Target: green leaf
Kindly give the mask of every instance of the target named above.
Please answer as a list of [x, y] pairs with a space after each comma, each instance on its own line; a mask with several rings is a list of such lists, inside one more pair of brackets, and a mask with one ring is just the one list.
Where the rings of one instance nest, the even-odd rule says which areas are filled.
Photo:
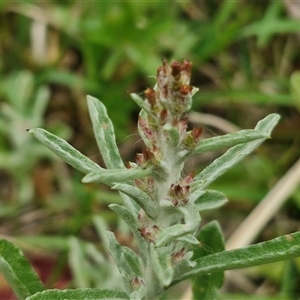
[[197, 278], [193, 280], [192, 291], [194, 300], [199, 300], [197, 299], [206, 300], [212, 300], [217, 299], [217, 295], [218, 287], [216, 287], [214, 276], [216, 274], [212, 273], [211, 274], [207, 274], [195, 277]]
[[135, 252], [128, 247], [122, 246], [118, 243], [113, 233], [108, 231], [107, 234], [110, 252], [122, 276], [124, 280], [125, 285], [129, 290], [131, 292], [130, 288], [129, 283], [135, 278], [141, 277], [142, 275], [140, 267], [139, 259]]
[[137, 222], [134, 216], [125, 208], [117, 204], [112, 204], [108, 206], [110, 207], [109, 208], [116, 212], [126, 223], [129, 227], [138, 245], [138, 247], [140, 251], [141, 256], [145, 262], [146, 259], [145, 256], [146, 252], [147, 254], [147, 249], [145, 241], [141, 236], [139, 231]]
[[259, 139], [264, 139], [269, 138], [269, 136], [262, 132], [257, 130], [249, 129], [251, 130], [242, 130], [238, 132], [223, 135], [202, 140], [199, 143], [196, 147], [192, 152], [193, 156], [195, 154], [200, 154], [206, 152], [218, 150], [224, 148], [231, 147], [236, 145], [245, 143]]
[[102, 168], [94, 162], [74, 148], [64, 140], [54, 135], [43, 129], [39, 128], [31, 129], [30, 128], [29, 133], [30, 133], [53, 152], [57, 155], [63, 160], [78, 170], [85, 174], [92, 172], [92, 171], [101, 170]]
[[102, 169], [95, 171], [91, 172], [82, 178], [82, 183], [99, 182], [104, 183], [108, 185], [112, 185], [113, 183], [120, 182], [128, 182], [128, 181], [136, 179], [145, 177], [153, 175], [153, 171], [150, 169], [134, 168], [130, 168], [132, 169]]
[[138, 106], [148, 114], [155, 117], [155, 115], [154, 115], [152, 110], [148, 102], [146, 101], [138, 95], [135, 93], [131, 93], [130, 95], [133, 100], [135, 101]]
[[[174, 266], [173, 264], [174, 270], [174, 274], [173, 278], [177, 278], [186, 272], [190, 271], [196, 264], [195, 262], [191, 260], [192, 256], [193, 256], [193, 252], [191, 250], [185, 253], [181, 251], [185, 251], [183, 248], [178, 251], [177, 249], [177, 254], [175, 251], [174, 253], [175, 257]], [[179, 254], [179, 261], [176, 262], [176, 256], [178, 256]], [[182, 255], [183, 253], [183, 257]], [[181, 259], [180, 257], [181, 255]]]
[[130, 300], [127, 294], [123, 292], [110, 290], [104, 290], [93, 288], [84, 288], [82, 289], [70, 289], [60, 290], [56, 289], [46, 290], [42, 292], [39, 292], [32, 296], [26, 298], [26, 300], [65, 300], [69, 299], [76, 300], [98, 300], [102, 299], [107, 300]]
[[[193, 259], [201, 258], [202, 257], [214, 253], [224, 251], [225, 249], [223, 236], [219, 224], [215, 221], [213, 221], [204, 226], [200, 231], [197, 237], [200, 242], [197, 246], [193, 247]], [[201, 275], [196, 277], [193, 281], [192, 284], [193, 295], [198, 297], [196, 299], [207, 299], [205, 300], [215, 299], [218, 289], [222, 286], [224, 277], [224, 272], [216, 272], [214, 273]]]
[[122, 192], [130, 197], [140, 205], [144, 210], [149, 217], [154, 218], [156, 217], [158, 213], [157, 208], [154, 203], [152, 199], [144, 192], [138, 188], [131, 185], [125, 184], [116, 184], [111, 188]]
[[150, 245], [150, 257], [152, 265], [152, 269], [153, 269], [159, 281], [163, 287], [168, 287], [171, 283], [173, 278], [174, 272], [172, 265], [170, 251], [168, 247], [161, 247], [155, 248], [155, 247], [152, 242]]
[[0, 270], [8, 283], [15, 293], [20, 299], [24, 299], [29, 296], [35, 294], [36, 292], [43, 291], [44, 287], [42, 283], [35, 272], [30, 264], [21, 251], [17, 246], [10, 242], [6, 240], [0, 240]]
[[195, 201], [195, 205], [196, 205], [199, 212], [205, 211], [218, 208], [226, 203], [227, 201], [224, 194], [220, 192], [211, 190], [208, 190]]
[[156, 247], [160, 247], [174, 240], [187, 235], [187, 234], [191, 234], [195, 233], [198, 228], [200, 220], [200, 216], [197, 210], [193, 204], [186, 203], [184, 207], [179, 207], [178, 210], [183, 214], [184, 218], [184, 224], [177, 224], [164, 229], [158, 236], [156, 242]]
[[125, 246], [122, 247], [124, 258], [124, 259], [126, 262], [126, 264], [128, 264], [130, 272], [129, 274], [131, 277], [132, 278], [138, 277], [142, 277], [141, 267], [140, 265], [139, 258], [135, 252], [130, 248]]
[[178, 241], [181, 241], [185, 243], [194, 244], [194, 245], [199, 243], [199, 240], [198, 242], [197, 238], [190, 234], [188, 234], [184, 236], [178, 238]]
[[298, 264], [296, 260], [290, 260], [284, 265], [284, 269], [282, 274], [280, 292], [280, 296], [284, 299], [293, 299], [298, 298], [297, 296], [299, 295], [298, 288], [298, 282], [294, 279], [299, 277], [300, 274]]
[[140, 209], [140, 206], [134, 201], [129, 197], [123, 193], [119, 192], [119, 193], [121, 197], [125, 208], [129, 211], [132, 216], [137, 216]]
[[213, 221], [209, 223], [202, 227], [197, 236], [198, 241], [199, 239], [199, 244], [193, 248], [194, 252], [193, 259], [195, 259], [218, 252], [224, 251], [225, 249], [223, 234], [222, 234], [220, 226], [217, 221]]
[[226, 270], [250, 267], [270, 263], [294, 258], [300, 256], [300, 232], [293, 233], [279, 237], [272, 240], [256, 244], [243, 248], [220, 252], [204, 256], [204, 257], [195, 260], [196, 264], [194, 268], [190, 271], [189, 271], [175, 279], [172, 284], [175, 284], [186, 279], [197, 276], [209, 273], [218, 272]]
[[105, 107], [102, 102], [95, 98], [87, 95], [88, 107], [93, 126], [93, 128], [97, 144], [99, 148], [107, 168], [112, 169], [120, 169], [124, 168], [123, 162], [120, 156], [118, 148], [116, 144], [115, 135], [113, 125], [110, 119], [107, 114], [107, 111]]
[[227, 151], [220, 157], [216, 159], [207, 167], [195, 177], [195, 181], [203, 181], [202, 189], [210, 184], [229, 169], [239, 162], [243, 159], [255, 149], [265, 140], [267, 136], [270, 136], [272, 130], [279, 121], [280, 116], [276, 114], [270, 114], [262, 120], [258, 122], [257, 126], [254, 128], [258, 131], [261, 131], [266, 137], [255, 141], [249, 142], [245, 144], [237, 145], [231, 148]]

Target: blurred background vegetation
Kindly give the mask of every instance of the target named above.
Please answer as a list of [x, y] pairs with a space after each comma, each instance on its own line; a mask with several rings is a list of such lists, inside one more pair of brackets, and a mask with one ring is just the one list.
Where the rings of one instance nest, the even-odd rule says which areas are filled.
[[[154, 76], [162, 58], [180, 60], [185, 58], [193, 62], [192, 85], [201, 88], [194, 98], [193, 111], [202, 113], [191, 115], [191, 126], [204, 126], [204, 137], [222, 134], [242, 128], [253, 128], [258, 120], [273, 111], [283, 116], [271, 139], [266, 142], [251, 156], [221, 178], [212, 188], [223, 191], [231, 201], [217, 212], [204, 214], [204, 223], [217, 218], [222, 225], [226, 239], [277, 182], [300, 157], [300, 1], [265, 0], [261, 1], [242, 0], [176, 1], [49, 1], [4, 1], [0, 1], [0, 236], [16, 242], [31, 260], [47, 286], [59, 288], [97, 286], [114, 287], [118, 285], [118, 274], [108, 261], [105, 243], [105, 227], [114, 230], [121, 243], [131, 245], [132, 240], [126, 226], [106, 207], [109, 202], [121, 202], [117, 195], [103, 186], [80, 184], [82, 175], [60, 161], [26, 132], [27, 128], [42, 127], [66, 139], [76, 148], [99, 164], [103, 164], [94, 139], [86, 103], [87, 93], [103, 101], [115, 126], [117, 141], [124, 161], [133, 160], [142, 147], [136, 129], [138, 109], [129, 96], [128, 92], [141, 92], [155, 82]], [[300, 294], [300, 261], [296, 261], [253, 268], [243, 273], [244, 284], [227, 284], [220, 295], [220, 299], [297, 299]], [[292, 192], [279, 212], [274, 215], [253, 243], [300, 229], [300, 187]], [[186, 172], [190, 169], [201, 170], [222, 152], [206, 154], [188, 163]], [[0, 277], [0, 299], [13, 299], [4, 281]]]

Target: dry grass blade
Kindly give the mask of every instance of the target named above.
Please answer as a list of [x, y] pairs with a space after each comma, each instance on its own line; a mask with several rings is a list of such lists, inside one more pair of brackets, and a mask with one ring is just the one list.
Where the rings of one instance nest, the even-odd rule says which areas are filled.
[[228, 133], [235, 132], [241, 130], [241, 128], [230, 122], [220, 117], [211, 114], [194, 112], [190, 112], [189, 115], [189, 120], [193, 123], [199, 124], [207, 126], [212, 126], [224, 132]]

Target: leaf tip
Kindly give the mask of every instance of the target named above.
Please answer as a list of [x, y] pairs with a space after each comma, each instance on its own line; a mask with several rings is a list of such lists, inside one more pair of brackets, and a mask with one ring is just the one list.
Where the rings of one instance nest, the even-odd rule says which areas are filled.
[[35, 134], [36, 132], [39, 128], [29, 128], [25, 130], [30, 134]]
[[95, 103], [95, 102], [99, 102], [101, 101], [97, 98], [90, 95], [87, 95], [87, 101], [88, 105], [91, 105]]
[[90, 176], [91, 178], [91, 173], [89, 173], [85, 175], [81, 180], [82, 183], [90, 183], [91, 181]]

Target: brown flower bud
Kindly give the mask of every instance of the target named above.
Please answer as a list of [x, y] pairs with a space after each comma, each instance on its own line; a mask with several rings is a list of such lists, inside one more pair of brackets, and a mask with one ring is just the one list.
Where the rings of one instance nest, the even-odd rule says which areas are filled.
[[194, 149], [195, 147], [198, 143], [199, 142], [202, 131], [202, 127], [198, 128], [195, 128], [192, 130], [186, 133], [186, 134], [183, 140], [183, 145], [188, 149]]
[[157, 104], [156, 96], [156, 92], [151, 88], [147, 88], [144, 92], [145, 96], [149, 103], [152, 109], [156, 109], [155, 108]]
[[185, 254], [185, 249], [183, 248], [178, 251], [173, 253], [172, 252], [171, 258], [173, 265], [175, 265], [182, 261], [183, 258]]
[[144, 282], [142, 278], [136, 277], [134, 278], [130, 281], [131, 286], [134, 291], [138, 290], [143, 284], [144, 286]]
[[190, 187], [189, 185], [173, 184], [172, 184], [169, 190], [168, 195], [169, 199], [172, 203], [174, 206], [183, 205], [188, 202]]
[[176, 79], [174, 80], [178, 80], [180, 78], [181, 68], [181, 63], [177, 61], [173, 61], [171, 64], [171, 72], [172, 76]]

